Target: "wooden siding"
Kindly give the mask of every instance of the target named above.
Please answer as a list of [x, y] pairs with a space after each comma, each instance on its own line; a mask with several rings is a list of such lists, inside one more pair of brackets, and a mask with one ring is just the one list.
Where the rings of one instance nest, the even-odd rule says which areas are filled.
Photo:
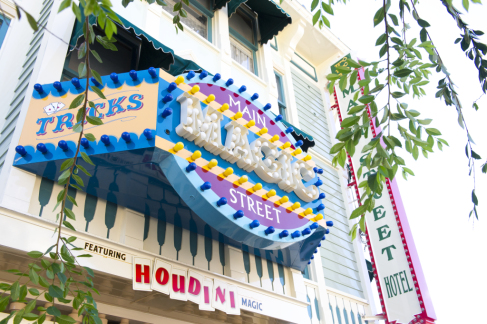
[[[28, 87], [38, 54], [44, 34], [44, 29], [40, 28], [34, 33], [23, 65], [21, 73], [18, 79], [17, 86], [14, 92], [13, 100], [11, 101], [9, 110], [5, 118], [6, 120], [0, 134], [0, 173], [4, 164], [8, 149], [10, 145], [24, 99], [26, 91]], [[44, 0], [39, 19], [38, 20], [39, 24], [43, 25], [47, 24], [48, 17], [49, 17], [54, 0]]]
[[292, 70], [292, 78], [294, 90], [294, 94], [298, 113], [299, 123], [299, 128], [306, 133], [313, 136], [316, 144], [312, 149], [321, 155], [331, 160], [330, 154], [328, 153], [331, 147], [331, 143], [329, 135], [329, 131], [322, 97], [320, 89], [308, 77], [304, 76], [294, 68]]
[[349, 233], [348, 217], [346, 213], [345, 204], [339, 181], [339, 175], [337, 171], [325, 165], [316, 164], [325, 171], [320, 176], [324, 184], [320, 187], [326, 193], [324, 215], [326, 220], [332, 220], [334, 224], [321, 247], [322, 264], [326, 285], [361, 298], [364, 298], [356, 257]]

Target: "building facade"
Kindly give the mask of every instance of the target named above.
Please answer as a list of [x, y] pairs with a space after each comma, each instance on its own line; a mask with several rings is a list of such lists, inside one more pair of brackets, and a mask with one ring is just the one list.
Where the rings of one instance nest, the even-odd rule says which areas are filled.
[[[358, 324], [381, 311], [376, 309], [366, 258], [368, 253], [360, 238], [352, 241], [349, 232], [353, 224], [348, 218], [357, 201], [349, 188], [348, 171], [332, 166], [329, 151], [335, 142], [338, 117], [332, 105], [336, 102], [326, 89], [330, 67], [350, 51], [330, 30], [313, 28], [311, 13], [297, 1], [285, 0], [281, 5], [274, 1], [250, 0], [246, 1], [190, 0], [187, 17], [182, 20], [184, 31], [176, 32], [173, 25], [172, 0], [167, 0], [168, 8], [136, 0], [125, 9], [119, 1], [113, 1], [114, 10], [123, 22], [116, 36], [118, 52], [109, 52], [95, 44], [104, 63], [93, 67], [110, 83], [109, 75], [114, 72], [129, 85], [129, 71], [135, 70], [148, 81], [150, 68], [156, 68], [159, 81], [141, 86], [145, 106], [161, 115], [161, 94], [173, 80], [178, 86], [172, 101], [175, 116], [185, 104], [184, 94], [195, 85], [199, 85], [198, 100], [213, 108], [205, 98], [219, 89], [230, 98], [215, 94], [217, 104], [229, 103], [230, 109], [220, 118], [237, 121], [234, 114], [238, 111], [245, 122], [254, 121], [255, 126], [248, 126], [249, 133], [259, 133], [265, 126], [270, 135], [261, 137], [274, 143], [271, 125], [281, 128], [281, 145], [290, 140], [293, 150], [300, 146], [304, 152], [293, 157], [308, 162], [306, 155], [313, 157], [306, 167], [314, 170], [305, 185], [321, 183], [314, 199], [295, 200], [312, 204], [314, 220], [321, 226], [304, 235], [308, 223], [299, 228], [303, 241], [276, 248], [261, 234], [248, 234], [248, 225], [228, 229], [212, 223], [214, 215], [203, 215], [183, 194], [185, 189], [174, 184], [187, 178], [146, 176], [142, 179], [137, 165], [148, 164], [143, 158], [133, 166], [121, 166], [124, 155], [109, 151], [99, 155], [106, 167], [88, 181], [86, 191], [71, 190], [79, 205], [70, 207], [78, 218], [71, 223], [77, 231], [78, 245], [94, 256], [86, 264], [96, 271], [95, 283], [101, 295], [97, 300], [99, 309], [108, 323], [295, 323]], [[5, 17], [0, 17], [0, 74], [7, 77], [0, 78], [0, 251], [1, 269], [28, 267], [27, 251], [47, 249], [53, 242], [52, 232], [56, 226], [55, 199], [62, 188], [52, 179], [57, 167], [43, 156], [25, 162], [15, 149], [32, 130], [35, 142], [49, 131], [63, 136], [74, 126], [62, 118], [56, 121], [36, 103], [41, 117], [34, 115], [32, 103], [46, 99], [45, 105], [52, 104], [52, 92], [49, 100], [34, 90], [34, 84], [42, 84], [45, 90], [57, 80], [66, 88], [77, 74], [78, 59], [75, 51], [84, 38], [74, 15], [68, 10], [58, 13], [59, 0], [21, 1], [22, 5], [45, 27], [33, 32], [26, 21], [16, 19], [12, 3], [2, 0]], [[145, 115], [141, 106], [123, 106], [143, 101], [133, 95], [112, 100], [105, 115], [106, 128], [110, 117], [131, 109]], [[186, 278], [186, 292], [163, 285], [154, 287], [156, 269], [165, 269], [174, 277]], [[161, 126], [165, 120], [142, 117], [155, 124], [142, 127], [137, 136], [147, 127], [159, 133], [159, 127], [164, 127], [167, 152], [176, 142], [171, 136], [184, 136], [176, 128]], [[207, 287], [213, 302], [204, 304], [205, 296], [192, 294], [195, 288], [188, 283], [196, 281]], [[134, 131], [128, 123], [111, 123], [113, 132]], [[140, 190], [148, 193], [145, 202], [130, 199]], [[244, 206], [244, 198], [227, 196], [229, 203]], [[324, 204], [324, 220], [316, 219], [318, 202]], [[262, 230], [270, 216], [257, 211]], [[2, 272], [0, 281], [11, 282], [14, 277]], [[228, 233], [246, 231], [244, 240]], [[266, 185], [265, 175], [260, 175], [267, 193], [274, 187]], [[118, 88], [107, 85], [106, 91], [115, 95]], [[235, 176], [240, 176], [241, 167], [234, 162]], [[210, 160], [206, 145], [201, 159]], [[70, 315], [73, 308], [65, 307], [62, 311]], [[177, 76], [183, 76], [184, 83], [177, 83]], [[258, 176], [248, 174], [249, 183]], [[56, 104], [66, 96], [59, 93]], [[188, 186], [196, 182], [188, 176]], [[304, 245], [309, 243], [314, 248], [306, 250]], [[155, 99], [147, 94], [154, 89]]]

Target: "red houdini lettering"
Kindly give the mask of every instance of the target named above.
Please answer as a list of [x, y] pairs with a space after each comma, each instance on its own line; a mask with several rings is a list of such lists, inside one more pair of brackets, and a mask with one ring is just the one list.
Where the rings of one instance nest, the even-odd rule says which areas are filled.
[[168, 283], [169, 279], [169, 275], [168, 271], [164, 268], [158, 268], [156, 272], [156, 281], [161, 285], [165, 285]]
[[136, 281], [137, 283], [141, 283], [142, 281], [142, 275], [144, 278], [144, 283], [146, 284], [150, 284], [150, 266], [148, 265], [144, 265], [144, 271], [142, 271], [142, 265], [140, 264], [136, 264]]
[[185, 293], [185, 276], [179, 275], [180, 287], [178, 287], [178, 285], [177, 281], [178, 275], [174, 274], [172, 276], [172, 281], [173, 291], [175, 292], [179, 292], [183, 294]]

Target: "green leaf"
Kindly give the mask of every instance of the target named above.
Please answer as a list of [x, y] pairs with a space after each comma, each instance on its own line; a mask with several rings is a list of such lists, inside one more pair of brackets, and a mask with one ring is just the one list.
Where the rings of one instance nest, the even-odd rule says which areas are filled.
[[78, 67], [78, 72], [79, 78], [81, 78], [85, 76], [87, 71], [86, 70], [86, 66], [84, 62], [81, 62]]
[[[100, 75], [95, 70], [91, 69], [91, 74], [95, 77], [96, 81], [98, 81], [102, 86], [103, 84], [103, 82]], [[96, 86], [95, 88], [97, 88]], [[104, 97], [103, 99], [105, 99]]]
[[70, 105], [69, 109], [73, 109], [79, 106], [83, 103], [85, 96], [84, 94], [80, 94], [74, 99], [73, 100]]
[[90, 50], [91, 54], [96, 58], [99, 63], [103, 63], [101, 58], [98, 53], [94, 50]]
[[322, 2], [322, 7], [325, 12], [331, 15], [334, 15], [334, 11], [333, 11], [332, 7], [324, 2]]
[[23, 319], [27, 320], [28, 321], [33, 321], [37, 319], [40, 316], [32, 313], [28, 313], [23, 315]]
[[349, 127], [355, 124], [360, 120], [361, 116], [352, 116], [344, 119], [341, 124], [341, 127], [346, 128], [344, 127]]
[[81, 156], [85, 162], [92, 165], [92, 166], [96, 166], [95, 165], [91, 160], [87, 154], [83, 152], [79, 153], [81, 154]]
[[418, 123], [419, 123], [423, 125], [429, 125], [432, 121], [432, 119], [425, 119], [423, 120], [417, 119]]
[[20, 309], [22, 310], [17, 311], [14, 318], [13, 324], [19, 324], [21, 323], [24, 312], [24, 309]]
[[91, 142], [92, 142], [96, 141], [96, 137], [93, 134], [89, 133], [85, 133], [84, 135], [87, 140]]
[[384, 11], [383, 7], [380, 7], [380, 8], [376, 13], [374, 16], [374, 27], [381, 23], [384, 18]]
[[79, 6], [77, 5], [73, 2], [72, 5], [72, 10], [76, 17], [79, 22], [83, 21], [82, 20], [81, 12]]
[[377, 40], [375, 45], [377, 46], [381, 45], [385, 43], [387, 38], [387, 33], [386, 35], [385, 33], [380, 36], [379, 37]]
[[463, 7], [464, 7], [467, 12], [468, 12], [469, 8], [469, 0], [462, 0]]
[[341, 91], [344, 91], [345, 90], [347, 86], [347, 82], [348, 80], [347, 75], [343, 75], [340, 80], [339, 83], [339, 87]]
[[38, 30], [38, 26], [36, 21], [33, 17], [33, 16], [29, 14], [29, 13], [24, 10], [24, 12], [26, 16], [29, 23], [29, 24], [34, 31], [36, 31]]
[[395, 76], [399, 78], [405, 77], [412, 73], [413, 71], [409, 69], [405, 68], [407, 69], [396, 70], [394, 73], [394, 77]]
[[350, 219], [354, 219], [362, 215], [366, 212], [366, 208], [365, 205], [362, 205], [357, 208], [351, 213]]
[[39, 258], [43, 256], [43, 253], [38, 251], [30, 251], [32, 252], [28, 252], [27, 255], [32, 258]]
[[393, 22], [395, 26], [398, 26], [399, 24], [397, 16], [393, 14], [389, 14], [389, 16]]
[[91, 177], [91, 175], [83, 166], [79, 165], [77, 165], [77, 168], [87, 175], [89, 177]]
[[88, 267], [84, 267], [84, 268], [87, 272], [89, 276], [94, 277], [94, 273], [92, 269]]
[[67, 221], [63, 221], [63, 225], [70, 229], [74, 231], [76, 231], [74, 227]]
[[94, 257], [92, 255], [88, 254], [84, 254], [76, 256], [79, 258], [82, 257]]
[[50, 285], [48, 290], [50, 295], [55, 298], [64, 298], [64, 293], [62, 289], [57, 286], [53, 285]]
[[38, 290], [34, 288], [30, 288], [29, 290], [28, 288], [29, 293], [34, 296], [39, 296], [39, 294], [40, 294]]
[[9, 303], [9, 299], [10, 297], [8, 294], [7, 296], [1, 297], [0, 298], [0, 312], [3, 312], [5, 310]]
[[67, 217], [74, 220], [76, 219], [75, 215], [72, 211], [71, 209], [67, 208], [65, 208], [64, 211]]
[[34, 299], [32, 300], [26, 305], [24, 309], [25, 313], [30, 313], [33, 309], [34, 311], [34, 309], [36, 305], [36, 300]]
[[65, 9], [71, 5], [71, 0], [64, 0], [60, 5], [58, 11], [59, 12], [63, 11]]
[[57, 316], [56, 319], [59, 324], [72, 324], [77, 322], [72, 318], [67, 315], [59, 315], [61, 316]]
[[352, 67], [353, 68], [361, 68], [362, 66], [360, 64], [353, 60], [349, 58], [347, 58], [347, 62], [348, 66]]
[[18, 281], [17, 281], [11, 286], [10, 291], [11, 292], [10, 294], [12, 301], [16, 301], [19, 300], [20, 292], [20, 286]]
[[410, 169], [406, 167], [402, 167], [404, 168], [402, 169], [411, 175], [415, 176], [413, 175], [415, 175], [413, 171]]
[[67, 198], [68, 200], [76, 206], [78, 206], [76, 200], [72, 197], [68, 195]]
[[103, 125], [103, 121], [99, 118], [94, 116], [90, 116], [88, 115], [87, 114], [86, 119], [90, 124], [95, 125]]
[[313, 16], [312, 21], [313, 25], [317, 25], [316, 24], [320, 18], [321, 16], [321, 12], [319, 9]]
[[30, 269], [29, 273], [29, 277], [32, 282], [37, 285], [39, 282], [39, 276], [35, 270], [34, 269]]
[[101, 99], [105, 99], [106, 101], [106, 98], [100, 89], [94, 86], [90, 86], [90, 89], [96, 93]]
[[61, 171], [63, 171], [71, 167], [74, 162], [74, 160], [75, 159], [71, 158], [66, 160], [62, 163], [61, 167]]
[[478, 205], [478, 201], [477, 197], [475, 193], [475, 189], [473, 189], [472, 192], [472, 201], [477, 207]]
[[430, 24], [426, 21], [422, 19], [418, 19], [417, 21], [420, 26], [424, 28], [426, 27], [430, 27]]
[[428, 134], [433, 136], [437, 136], [441, 135], [441, 132], [435, 128], [426, 128], [425, 130]]
[[372, 102], [375, 98], [373, 95], [365, 95], [361, 97], [357, 100], [360, 102], [364, 104], [367, 104]]
[[81, 133], [82, 129], [82, 127], [81, 123], [77, 123], [73, 128], [73, 131], [77, 133]]

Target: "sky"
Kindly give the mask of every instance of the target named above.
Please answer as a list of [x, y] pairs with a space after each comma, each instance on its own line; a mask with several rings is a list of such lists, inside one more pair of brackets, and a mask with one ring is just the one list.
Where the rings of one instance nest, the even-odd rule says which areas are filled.
[[[435, 152], [426, 159], [421, 156], [416, 162], [405, 150], [402, 155], [415, 174], [406, 181], [401, 177], [397, 177], [401, 194], [438, 320], [438, 324], [476, 323], [487, 322], [485, 313], [487, 284], [487, 278], [484, 274], [487, 266], [487, 175], [480, 172], [481, 160], [476, 163], [476, 193], [479, 200], [478, 212], [479, 221], [468, 217], [472, 207], [471, 196], [473, 178], [468, 176], [468, 162], [465, 154], [466, 134], [457, 124], [457, 115], [453, 107], [448, 107], [435, 96], [438, 77], [434, 76], [431, 83], [425, 89], [429, 96], [419, 99], [407, 99], [409, 107], [419, 111], [422, 117], [434, 119], [431, 126], [440, 130], [450, 145], [441, 152], [435, 146]], [[477, 101], [480, 108], [477, 112], [472, 107], [472, 103], [482, 95], [477, 72], [474, 65], [454, 42], [460, 33], [453, 19], [449, 16], [439, 0], [423, 0], [416, 6], [421, 18], [427, 20], [431, 26], [428, 30], [446, 65], [460, 97], [468, 127], [476, 144], [474, 150], [487, 162], [487, 95]], [[335, 15], [330, 18], [332, 32], [365, 61], [377, 60], [380, 47], [375, 47], [376, 40], [383, 31], [383, 25], [373, 28], [373, 16], [383, 2], [368, 0], [349, 0], [346, 5], [338, 4], [333, 7]], [[471, 4], [469, 12], [462, 17], [473, 29], [487, 31], [487, 6]], [[465, 13], [460, 0], [452, 0], [455, 6]], [[419, 37], [417, 30], [412, 29], [408, 38]], [[309, 9], [311, 0], [298, 0]], [[397, 11], [398, 0], [394, 0], [391, 10]], [[412, 27], [416, 22], [410, 17], [408, 21]], [[483, 37], [482, 41], [487, 44], [487, 37]]]

